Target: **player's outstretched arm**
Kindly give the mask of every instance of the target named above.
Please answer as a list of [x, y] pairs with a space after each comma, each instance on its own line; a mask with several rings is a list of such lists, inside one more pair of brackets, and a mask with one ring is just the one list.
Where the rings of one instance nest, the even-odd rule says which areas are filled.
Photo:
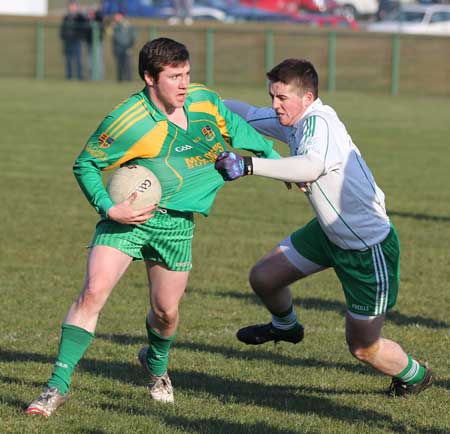
[[224, 138], [233, 148], [250, 151], [259, 157], [268, 158], [280, 158], [280, 156], [273, 148], [273, 143], [260, 134], [239, 115], [228, 109], [222, 100], [218, 99], [217, 104], [220, 116], [223, 116], [224, 124], [221, 129]]
[[281, 125], [275, 112], [271, 107], [259, 107], [253, 106], [245, 102], [236, 100], [223, 100], [224, 105], [231, 111], [239, 116], [260, 133], [284, 142], [286, 142], [291, 130], [289, 127], [285, 127]]
[[230, 181], [246, 175], [257, 175], [288, 182], [302, 183], [315, 181], [321, 175], [324, 173], [324, 163], [320, 158], [313, 153], [302, 156], [295, 156], [272, 160], [250, 157], [244, 157], [232, 152], [223, 152], [216, 160], [215, 167], [226, 181]]

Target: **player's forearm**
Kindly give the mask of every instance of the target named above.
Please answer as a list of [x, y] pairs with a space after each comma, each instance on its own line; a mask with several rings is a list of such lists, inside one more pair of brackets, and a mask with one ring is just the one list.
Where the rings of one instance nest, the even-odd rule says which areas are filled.
[[237, 104], [238, 107], [242, 107], [242, 110], [234, 112], [234, 110], [230, 110], [224, 102], [220, 100], [219, 104], [220, 110], [223, 114], [231, 141], [231, 146], [236, 149], [241, 149], [252, 152], [258, 157], [276, 159], [281, 157], [273, 148], [273, 143], [260, 134], [251, 126], [245, 121], [245, 111], [252, 106], [239, 101], [231, 101]]
[[252, 152], [258, 157], [266, 159], [277, 159], [281, 158], [279, 154], [273, 147], [273, 143], [260, 135], [255, 131], [253, 137], [251, 136], [238, 140], [237, 138], [233, 139], [231, 146], [236, 149], [240, 149]]
[[273, 148], [273, 142], [267, 139], [250, 126], [240, 119], [241, 125], [236, 128], [236, 133], [232, 139], [231, 146], [236, 149], [240, 149], [252, 152], [258, 157], [273, 159], [279, 159], [280, 155]]
[[223, 100], [224, 103], [228, 109], [237, 114], [245, 120], [247, 120], [247, 115], [249, 111], [253, 106], [244, 102], [235, 100]]
[[271, 178], [287, 182], [314, 182], [324, 171], [324, 164], [322, 160], [316, 156], [312, 155], [307, 155], [303, 156], [296, 156], [283, 158], [276, 160], [270, 160], [258, 158], [252, 158], [253, 174]]

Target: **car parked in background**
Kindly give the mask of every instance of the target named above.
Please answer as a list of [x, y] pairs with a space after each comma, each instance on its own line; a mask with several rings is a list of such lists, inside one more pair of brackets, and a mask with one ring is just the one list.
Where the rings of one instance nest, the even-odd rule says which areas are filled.
[[370, 18], [376, 16], [379, 6], [379, 0], [336, 0], [337, 6], [336, 13], [346, 16], [352, 19]]
[[[354, 19], [350, 17], [333, 13], [337, 5], [336, 0], [282, 0], [278, 1], [268, 0], [194, 0], [192, 11], [192, 17], [193, 21], [212, 20], [229, 23], [250, 21], [257, 22], [278, 22], [307, 25], [313, 27], [326, 27], [356, 29], [358, 25]], [[171, 0], [103, 0], [102, 4], [104, 15], [111, 15], [121, 8], [125, 9], [128, 15], [134, 17], [147, 17], [170, 20], [175, 14]]]
[[400, 8], [408, 4], [412, 4], [421, 3], [421, 1], [411, 0], [379, 0], [379, 5], [378, 10], [376, 16], [376, 20], [379, 21], [383, 20], [389, 15]]
[[334, 13], [338, 7], [337, 0], [297, 0], [298, 9], [302, 12], [317, 13], [328, 13], [326, 14]]
[[349, 17], [343, 15], [308, 13], [310, 14], [301, 13], [300, 16], [294, 19], [294, 23], [307, 25], [313, 27], [328, 27], [332, 28], [341, 29], [357, 30], [359, 27], [357, 21]]
[[336, 9], [337, 5], [336, 0], [258, 0], [240, 0], [240, 6], [250, 7], [287, 15], [297, 16], [299, 12], [318, 13], [331, 13]]
[[336, 28], [357, 29], [358, 25], [355, 19], [341, 14], [334, 14], [337, 4], [335, 0], [287, 0], [283, 1], [263, 0], [240, 0], [240, 5], [227, 9], [229, 16], [229, 21], [234, 18], [237, 21], [265, 21], [282, 22], [307, 25], [313, 27], [329, 27]]
[[386, 18], [376, 23], [371, 23], [366, 26], [367, 30], [373, 32], [406, 33], [411, 34], [438, 35], [450, 35], [450, 5], [440, 5], [436, 4], [430, 5], [412, 4], [401, 7], [397, 10], [386, 16]]
[[229, 23], [238, 22], [248, 21], [261, 22], [291, 22], [293, 18], [292, 15], [287, 14], [248, 6], [240, 5], [242, 6], [238, 6], [232, 7], [226, 10], [227, 16], [227, 20]]
[[[131, 17], [149, 17], [159, 19], [168, 19], [176, 15], [172, 0], [103, 0], [102, 5], [102, 10], [105, 15], [112, 15], [119, 10], [126, 11], [127, 15]], [[197, 21], [204, 20], [226, 22], [228, 18], [227, 14], [224, 10], [211, 6], [206, 2], [198, 3], [194, 2], [191, 11], [192, 19]]]

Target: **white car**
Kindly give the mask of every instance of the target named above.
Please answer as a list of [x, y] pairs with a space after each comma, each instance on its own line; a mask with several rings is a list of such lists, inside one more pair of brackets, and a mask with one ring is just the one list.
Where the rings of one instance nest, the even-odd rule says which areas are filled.
[[[226, 13], [219, 9], [211, 7], [202, 6], [198, 6], [194, 5], [191, 10], [191, 15], [193, 20], [206, 20], [215, 21], [226, 22], [228, 18]], [[176, 12], [174, 8], [170, 7], [160, 8], [158, 16], [160, 18], [167, 18], [171, 19], [176, 18]], [[169, 24], [178, 24], [179, 19], [177, 20], [171, 20]]]
[[407, 5], [387, 16], [384, 20], [374, 23], [369, 24], [365, 27], [368, 31], [375, 32], [403, 33], [412, 34], [437, 35], [450, 35], [450, 5], [417, 5]]
[[375, 16], [378, 10], [379, 4], [378, 0], [336, 0], [337, 6], [337, 10], [339, 13], [352, 19], [366, 18], [368, 17]]

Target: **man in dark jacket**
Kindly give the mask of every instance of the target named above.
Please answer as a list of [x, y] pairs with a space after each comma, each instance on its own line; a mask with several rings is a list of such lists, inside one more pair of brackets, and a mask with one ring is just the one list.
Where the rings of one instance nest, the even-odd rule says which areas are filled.
[[60, 35], [63, 45], [63, 50], [65, 58], [65, 64], [66, 78], [70, 80], [73, 78], [73, 65], [75, 65], [76, 71], [76, 75], [79, 80], [83, 80], [83, 73], [81, 51], [81, 46], [87, 23], [86, 19], [80, 11], [78, 3], [74, 1], [70, 1], [68, 8], [68, 12], [64, 17], [60, 29]]

